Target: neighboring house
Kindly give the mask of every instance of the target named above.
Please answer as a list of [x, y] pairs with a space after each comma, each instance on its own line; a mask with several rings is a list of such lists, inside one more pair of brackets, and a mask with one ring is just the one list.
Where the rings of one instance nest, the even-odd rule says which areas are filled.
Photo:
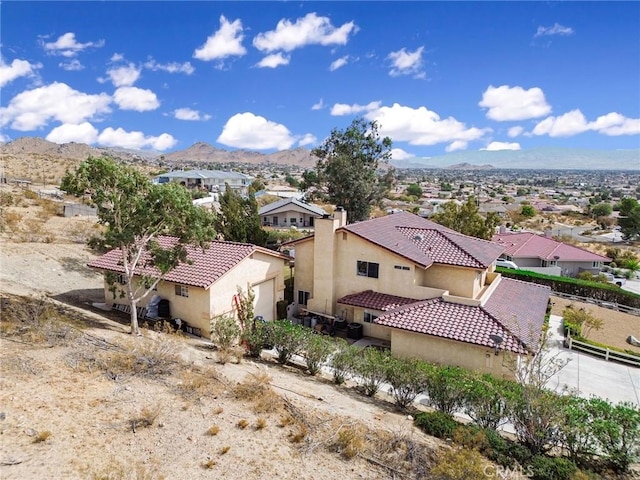
[[501, 232], [493, 236], [493, 241], [503, 246], [505, 250], [501, 257], [513, 262], [521, 269], [537, 271], [542, 273], [546, 272], [559, 275], [575, 277], [581, 272], [586, 271], [595, 275], [599, 273], [604, 263], [612, 262], [610, 258], [597, 254], [576, 246], [563, 243], [553, 239], [550, 232], [541, 235], [530, 232]]
[[[191, 263], [183, 263], [167, 274], [156, 290], [141, 302], [139, 306], [145, 306], [154, 294], [169, 301], [171, 318], [180, 318], [192, 327], [201, 329], [202, 336], [208, 336], [211, 319], [222, 314], [235, 314], [234, 297], [237, 293], [238, 286], [246, 292], [250, 286], [255, 294], [255, 316], [261, 316], [267, 321], [276, 319], [276, 302], [284, 298], [284, 268], [289, 257], [267, 249], [249, 244], [213, 241], [206, 250], [193, 246], [188, 247], [188, 257]], [[87, 265], [105, 272], [124, 273], [120, 250], [112, 250]], [[105, 277], [105, 300], [107, 304], [126, 303], [126, 299], [112, 293]], [[139, 269], [138, 272], [153, 276], [158, 274], [157, 270]], [[159, 242], [171, 242], [171, 238], [163, 237]]]
[[316, 219], [328, 215], [323, 209], [315, 205], [310, 204], [296, 198], [287, 198], [265, 205], [259, 209], [259, 215], [263, 226], [284, 227], [289, 228], [293, 226], [298, 227], [313, 227]]
[[[361, 323], [364, 336], [389, 341], [393, 355], [418, 358], [438, 363], [456, 365], [501, 376], [511, 376], [510, 366], [518, 355], [537, 352], [550, 291], [547, 287], [505, 278], [495, 272], [495, 262], [504, 249], [502, 245], [466, 236], [416, 215], [403, 212], [353, 224], [346, 224], [346, 212], [338, 209], [332, 218], [317, 219], [314, 235], [288, 243], [295, 249], [295, 298], [299, 307], [309, 311], [343, 318], [350, 322]], [[497, 345], [499, 356], [495, 355]]]
[[155, 182], [162, 184], [172, 182], [177, 182], [189, 188], [196, 189], [204, 189], [210, 192], [224, 192], [227, 183], [234, 190], [238, 191], [242, 194], [246, 194], [249, 186], [253, 182], [253, 177], [237, 172], [213, 170], [188, 170], [186, 171], [173, 171], [162, 174], [156, 177]]

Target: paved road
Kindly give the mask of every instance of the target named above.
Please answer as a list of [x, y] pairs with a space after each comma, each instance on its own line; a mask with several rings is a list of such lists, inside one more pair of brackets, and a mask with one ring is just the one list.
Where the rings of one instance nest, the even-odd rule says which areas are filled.
[[628, 401], [640, 406], [640, 368], [627, 366], [582, 353], [567, 349], [562, 346], [561, 316], [552, 315], [550, 319], [550, 328], [551, 335], [550, 339], [551, 353], [562, 359], [568, 359], [569, 363], [550, 380], [549, 388], [560, 390], [564, 387], [577, 390], [580, 396], [587, 398], [593, 395], [603, 398], [607, 398], [614, 403]]

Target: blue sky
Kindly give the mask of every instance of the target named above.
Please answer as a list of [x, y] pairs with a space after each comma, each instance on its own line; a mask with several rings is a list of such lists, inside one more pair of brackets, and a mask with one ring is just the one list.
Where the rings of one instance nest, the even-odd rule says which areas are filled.
[[640, 2], [52, 2], [3, 1], [0, 5], [1, 24], [0, 103], [0, 140], [9, 141], [24, 136], [38, 136], [58, 143], [73, 142], [170, 152], [203, 141], [228, 150], [243, 148], [265, 152], [318, 145], [334, 128], [345, 129], [357, 115], [379, 122], [381, 133], [392, 137], [395, 159], [434, 156], [464, 150], [526, 149], [549, 146], [613, 150], [640, 148]]

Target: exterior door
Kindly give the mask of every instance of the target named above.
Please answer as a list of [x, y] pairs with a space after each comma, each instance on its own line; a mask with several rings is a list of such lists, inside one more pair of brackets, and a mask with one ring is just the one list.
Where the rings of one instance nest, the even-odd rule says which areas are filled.
[[275, 290], [275, 279], [271, 279], [252, 286], [255, 295], [254, 308], [255, 316], [262, 316], [267, 321], [271, 321], [276, 319]]

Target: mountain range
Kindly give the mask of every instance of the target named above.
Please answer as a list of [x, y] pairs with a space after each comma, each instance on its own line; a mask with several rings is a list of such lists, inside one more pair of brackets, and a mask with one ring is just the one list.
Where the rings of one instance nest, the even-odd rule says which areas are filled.
[[[245, 150], [236, 150], [230, 151], [217, 148], [205, 142], [199, 142], [185, 149], [168, 153], [135, 150], [113, 147], [95, 147], [79, 143], [56, 144], [38, 137], [24, 137], [0, 145], [0, 154], [5, 161], [20, 160], [24, 162], [33, 157], [81, 161], [90, 156], [107, 155], [125, 160], [158, 163], [195, 166], [208, 163], [239, 163], [261, 165], [297, 166], [303, 168], [312, 168], [315, 164], [315, 158], [308, 149], [302, 148], [280, 151], [268, 154]], [[546, 147], [527, 150], [479, 151], [456, 152], [437, 157], [423, 158], [416, 157], [403, 160], [392, 160], [391, 164], [397, 168], [498, 169], [510, 168], [517, 169], [573, 169], [596, 170], [640, 170], [640, 149], [611, 151]]]

